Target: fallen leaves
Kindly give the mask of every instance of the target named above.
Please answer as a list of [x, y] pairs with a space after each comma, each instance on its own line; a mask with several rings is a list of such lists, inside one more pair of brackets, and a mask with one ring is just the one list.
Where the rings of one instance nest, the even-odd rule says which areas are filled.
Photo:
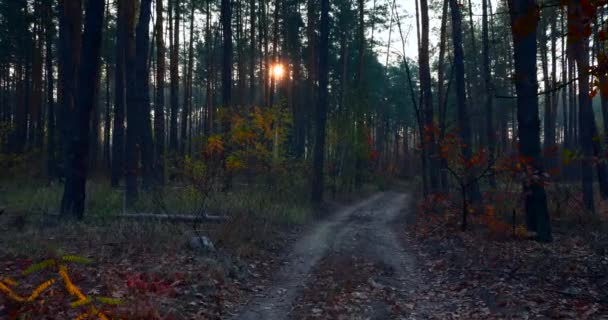
[[426, 302], [426, 311], [432, 319], [531, 319], [540, 318], [563, 319], [600, 319], [608, 316], [608, 256], [597, 253], [583, 238], [570, 234], [556, 236], [554, 243], [546, 244], [520, 240], [496, 241], [474, 232], [462, 233], [444, 229], [417, 238], [411, 230], [406, 231], [404, 239], [416, 251], [419, 267], [423, 272], [425, 287], [417, 292], [415, 299]]

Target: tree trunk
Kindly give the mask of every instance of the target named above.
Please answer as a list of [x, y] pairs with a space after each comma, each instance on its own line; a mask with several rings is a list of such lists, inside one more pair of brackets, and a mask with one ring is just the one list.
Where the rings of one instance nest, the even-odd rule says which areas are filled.
[[[222, 82], [222, 106], [225, 108], [229, 108], [231, 104], [232, 76], [232, 62], [233, 50], [231, 17], [232, 13], [232, 8], [231, 0], [221, 0], [221, 19], [223, 34], [223, 39]], [[222, 130], [226, 131], [230, 128], [222, 128]]]
[[121, 179], [125, 173], [125, 129], [124, 125], [125, 119], [126, 97], [125, 83], [126, 71], [126, 61], [125, 50], [127, 33], [126, 18], [126, 8], [127, 2], [123, 1], [118, 1], [116, 29], [117, 31], [116, 44], [115, 79], [114, 95], [115, 99], [114, 106], [114, 114], [112, 144], [112, 160], [111, 185], [115, 188], [119, 186]]
[[[66, 178], [61, 208], [62, 215], [70, 215], [82, 220], [84, 212], [87, 171], [86, 167], [88, 152], [90, 114], [96, 97], [95, 92], [95, 86], [98, 81], [99, 73], [100, 53], [103, 24], [104, 8], [104, 0], [87, 0], [84, 32], [82, 39], [82, 54], [80, 71], [78, 75], [77, 107], [74, 112], [70, 126], [71, 139], [68, 143]], [[64, 18], [71, 22], [76, 21], [80, 13], [80, 6], [66, 7], [64, 2]]]
[[190, 26], [190, 35], [188, 52], [187, 73], [184, 79], [184, 88], [183, 90], [184, 94], [182, 114], [181, 140], [181, 145], [180, 150], [182, 157], [186, 154], [189, 142], [191, 143], [188, 139], [188, 123], [191, 111], [192, 103], [192, 87], [193, 65], [193, 44], [194, 22], [194, 13], [195, 11], [194, 2], [191, 3]]
[[[511, 3], [510, 12], [513, 35], [515, 72], [517, 99], [517, 109], [519, 144], [521, 156], [532, 161], [530, 165], [534, 168], [534, 174], [543, 175], [541, 148], [540, 143], [540, 124], [538, 108], [536, 55], [537, 51], [536, 32], [537, 19], [535, 17], [537, 7], [534, 0], [516, 0]], [[524, 184], [526, 219], [528, 230], [535, 232], [539, 241], [552, 241], [551, 228], [547, 205], [547, 199], [544, 187], [541, 182], [536, 179], [532, 179], [529, 183]]]
[[256, 11], [255, 0], [250, 0], [250, 49], [249, 82], [249, 101], [252, 105], [256, 103], [256, 98], [255, 91], [256, 93], [255, 80], [256, 53]]
[[[80, 1], [63, 1], [60, 6], [60, 70], [61, 88], [60, 95], [62, 103], [61, 113], [59, 117], [61, 121], [62, 142], [63, 150], [62, 168], [65, 174], [67, 159], [69, 153], [68, 146], [70, 140], [71, 126], [74, 121], [70, 121], [71, 116], [75, 113], [76, 108], [75, 101], [77, 75], [80, 58], [81, 43], [82, 39], [81, 36], [82, 14]], [[19, 68], [16, 72], [18, 76]]]
[[138, 143], [140, 148], [140, 152], [143, 171], [143, 188], [149, 190], [152, 186], [154, 180], [153, 151], [152, 129], [151, 124], [149, 87], [150, 71], [148, 60], [150, 44], [150, 34], [149, 30], [151, 11], [151, 4], [152, 0], [141, 0], [139, 14], [139, 18], [136, 30], [136, 44], [135, 69], [136, 79], [135, 86], [136, 112], [139, 114], [137, 127], [138, 131]]
[[154, 161], [156, 176], [156, 183], [163, 186], [165, 179], [164, 175], [165, 165], [165, 49], [163, 31], [164, 33], [163, 22], [163, 0], [157, 0], [156, 5], [156, 34], [157, 32], [156, 43], [157, 48], [156, 55], [156, 94], [154, 108], [154, 127], [155, 149], [155, 161]]
[[110, 5], [106, 3], [105, 26], [105, 45], [104, 52], [106, 53], [105, 62], [105, 92], [106, 98], [104, 122], [104, 148], [103, 152], [104, 160], [104, 165], [106, 169], [111, 169], [111, 145], [110, 141], [111, 133], [111, 127], [112, 119], [111, 121], [110, 82], [111, 73], [110, 54], [109, 16], [109, 9]]
[[[462, 20], [459, 3], [455, 0], [450, 0], [450, 5], [452, 18], [454, 57], [454, 71], [456, 83], [457, 102], [458, 110], [458, 121], [460, 132], [460, 136], [464, 144], [462, 147], [462, 154], [466, 162], [472, 157], [472, 146], [470, 121], [466, 102], [465, 79], [464, 56], [462, 44], [462, 28], [461, 24]], [[470, 184], [468, 193], [471, 200], [476, 201], [481, 198], [477, 181], [469, 181], [470, 177], [466, 177]]]
[[126, 19], [125, 44], [125, 58], [126, 64], [125, 68], [126, 90], [126, 111], [127, 121], [125, 158], [126, 162], [126, 198], [125, 200], [127, 208], [133, 206], [138, 196], [138, 178], [139, 163], [138, 158], [139, 149], [140, 119], [137, 88], [136, 63], [135, 24], [136, 4], [136, 0], [123, 0], [126, 4], [125, 15]]
[[579, 141], [582, 150], [583, 156], [581, 168], [582, 178], [583, 202], [587, 210], [595, 214], [595, 207], [593, 193], [592, 163], [593, 153], [593, 128], [594, 116], [589, 95], [589, 75], [588, 71], [589, 65], [589, 40], [584, 32], [586, 15], [583, 11], [580, 0], [573, 0], [568, 6], [569, 54], [575, 60], [578, 71], [578, 80], [579, 90], [578, 94], [579, 112], [579, 126], [580, 130]]
[[[449, 0], [444, 0], [443, 2], [442, 17], [440, 29], [439, 59], [438, 64], [438, 91], [437, 89], [438, 101], [439, 124], [440, 134], [439, 141], [442, 141], [446, 134], [447, 120], [447, 111], [444, 106], [447, 106], [447, 94], [445, 88], [445, 60], [447, 40], [447, 21]], [[442, 192], [447, 193], [449, 189], [449, 184], [447, 168], [447, 160], [442, 158], [441, 161], [441, 168], [440, 182]]]
[[318, 102], [316, 108], [316, 129], [313, 162], [312, 191], [312, 201], [317, 204], [323, 202], [324, 180], [323, 172], [324, 166], [325, 132], [326, 116], [328, 105], [328, 91], [329, 43], [329, 8], [330, 10], [329, 0], [321, 0], [321, 15], [320, 28], [319, 51], [319, 91]]
[[[488, 153], [488, 160], [493, 164], [495, 157], [495, 149], [496, 151], [495, 142], [496, 138], [494, 122], [493, 97], [493, 93], [490, 58], [489, 45], [488, 10], [487, 2], [491, 0], [482, 0], [483, 19], [482, 20], [482, 36], [483, 58], [483, 69], [485, 96], [486, 126], [486, 134]], [[496, 188], [496, 181], [493, 169], [490, 173], [489, 183], [492, 188]]]
[[[552, 158], [550, 155], [550, 149], [555, 143], [555, 137], [552, 131], [552, 100], [550, 76], [549, 75], [548, 49], [546, 45], [540, 45], [541, 57], [541, 62], [545, 95], [544, 93], [544, 142], [545, 168], [549, 169], [553, 167]], [[547, 29], [546, 21], [539, 30], [539, 39], [541, 43], [548, 43], [549, 40], [546, 35]]]
[[419, 65], [421, 93], [421, 107], [424, 113], [425, 130], [430, 139], [428, 143], [425, 147], [429, 158], [429, 172], [430, 192], [434, 194], [439, 192], [439, 158], [437, 152], [434, 118], [433, 101], [431, 86], [431, 80], [429, 56], [429, 9], [427, 0], [420, 0], [421, 24], [421, 37], [419, 51]]
[[205, 94], [206, 94], [205, 101], [205, 109], [206, 107], [205, 120], [204, 133], [207, 137], [213, 133], [213, 101], [212, 90], [213, 68], [212, 45], [211, 18], [211, 12], [210, 1], [207, 1], [206, 10], [205, 42], [206, 55], [207, 55], [205, 63], [208, 74], [205, 85], [206, 85]]
[[171, 2], [173, 11], [173, 24], [170, 33], [172, 32], [171, 59], [170, 62], [170, 79], [171, 83], [170, 90], [170, 100], [171, 108], [170, 117], [169, 148], [174, 156], [178, 151], [178, 134], [177, 123], [179, 103], [178, 93], [179, 89], [179, 75], [178, 71], [179, 55], [179, 10], [180, 12], [179, 3], [180, 0], [168, 0]]
[[[56, 136], [55, 127], [56, 129], [55, 114], [54, 87], [53, 66], [53, 45], [55, 34], [55, 28], [53, 20], [53, 12], [51, 3], [50, 2], [46, 4], [45, 13], [46, 11], [46, 23], [45, 27], [46, 37], [46, 55], [45, 66], [46, 70], [47, 98], [47, 174], [49, 179], [52, 180], [56, 178]], [[1, 85], [1, 80], [0, 83], [0, 90], [2, 90]], [[3, 121], [2, 117], [0, 117], [0, 121]]]

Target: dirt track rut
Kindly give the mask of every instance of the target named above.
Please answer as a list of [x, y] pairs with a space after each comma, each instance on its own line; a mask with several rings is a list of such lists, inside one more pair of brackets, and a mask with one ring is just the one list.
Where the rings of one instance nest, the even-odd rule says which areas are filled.
[[[366, 261], [383, 269], [382, 275], [366, 280], [375, 286], [396, 288], [397, 294], [411, 294], [416, 284], [414, 260], [401, 245], [394, 231], [395, 220], [408, 209], [409, 194], [392, 192], [379, 193], [348, 207], [344, 208], [333, 214], [331, 218], [318, 224], [295, 243], [285, 263], [273, 279], [272, 286], [251, 300], [233, 319], [242, 320], [276, 320], [308, 318], [311, 313], [323, 312], [316, 308], [303, 308], [306, 292], [313, 290], [323, 291], [324, 288], [314, 288], [314, 283], [327, 266], [330, 260], [344, 262], [329, 264], [339, 272], [354, 273], [348, 266], [354, 261]], [[386, 302], [371, 298], [363, 302], [370, 305], [360, 310], [366, 310], [361, 319], [380, 319], [388, 317]], [[346, 257], [341, 260], [336, 257]], [[348, 279], [349, 284], [354, 280]]]

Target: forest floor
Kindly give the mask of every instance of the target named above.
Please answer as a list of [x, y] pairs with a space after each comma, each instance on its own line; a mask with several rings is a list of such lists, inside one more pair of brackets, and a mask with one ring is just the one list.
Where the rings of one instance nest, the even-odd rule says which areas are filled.
[[479, 226], [472, 226], [472, 230], [463, 233], [449, 223], [433, 228], [431, 233], [422, 232], [414, 216], [415, 204], [409, 193], [383, 192], [337, 212], [327, 221], [320, 223], [297, 241], [269, 286], [258, 292], [232, 319], [243, 320], [272, 319], [517, 319], [608, 319], [608, 237], [595, 231], [566, 228], [557, 223], [553, 243], [544, 244], [517, 237], [495, 237]]
[[[88, 296], [109, 296], [121, 299], [122, 305], [101, 307], [109, 314], [128, 319], [232, 319], [236, 320], [277, 319], [608, 319], [608, 237], [578, 230], [566, 233], [557, 228], [554, 243], [542, 244], [523, 239], [494, 239], [477, 230], [461, 233], [445, 223], [426, 232], [415, 218], [415, 197], [403, 187], [394, 191], [376, 192], [350, 204], [334, 202], [325, 207], [323, 217], [302, 225], [277, 226], [248, 215], [234, 217], [225, 224], [198, 226], [197, 233], [206, 234], [215, 244], [216, 250], [204, 250], [188, 248], [192, 225], [117, 222], [101, 226], [86, 224], [68, 224], [50, 227], [15, 226], [9, 213], [0, 216], [0, 277], [21, 280], [12, 289], [25, 296], [52, 275], [52, 271], [41, 271], [22, 278], [19, 273], [36, 262], [67, 254], [74, 254], [92, 258], [94, 263], [68, 266], [73, 282]], [[59, 286], [53, 286], [32, 304], [17, 304], [0, 292], [0, 320], [27, 313], [32, 320], [44, 315], [53, 319], [73, 318], [87, 306], [70, 306], [76, 299]]]

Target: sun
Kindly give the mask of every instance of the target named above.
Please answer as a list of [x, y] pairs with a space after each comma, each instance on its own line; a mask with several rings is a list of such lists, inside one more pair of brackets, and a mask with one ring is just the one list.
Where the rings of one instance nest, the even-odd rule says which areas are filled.
[[280, 79], [284, 76], [285, 70], [282, 64], [276, 64], [272, 67], [271, 72], [272, 76], [276, 79]]

